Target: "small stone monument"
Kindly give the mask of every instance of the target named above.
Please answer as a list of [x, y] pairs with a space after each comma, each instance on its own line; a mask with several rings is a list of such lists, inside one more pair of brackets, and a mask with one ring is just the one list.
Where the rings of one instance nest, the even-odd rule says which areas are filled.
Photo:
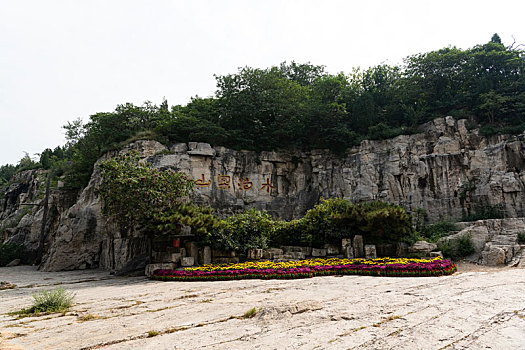
[[365, 245], [364, 250], [365, 248], [365, 258], [370, 259], [376, 259], [377, 257], [376, 246], [374, 245]]
[[362, 258], [365, 256], [364, 245], [363, 237], [360, 235], [355, 235], [353, 241], [354, 257], [357, 258]]

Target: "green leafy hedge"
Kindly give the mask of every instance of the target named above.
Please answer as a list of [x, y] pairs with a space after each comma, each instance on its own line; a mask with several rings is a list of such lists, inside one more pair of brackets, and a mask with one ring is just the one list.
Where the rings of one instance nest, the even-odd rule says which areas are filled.
[[221, 220], [217, 227], [213, 228], [210, 236], [208, 240], [215, 248], [238, 251], [241, 255], [245, 255], [248, 249], [257, 248], [267, 248], [275, 228], [275, 223], [268, 213], [254, 209], [250, 209], [242, 213], [231, 216], [224, 220]]
[[288, 245], [295, 245], [321, 247], [326, 243], [339, 244], [342, 238], [357, 235], [363, 235], [366, 241], [371, 243], [384, 242], [396, 242], [404, 239], [412, 234], [412, 218], [404, 209], [396, 205], [380, 202], [353, 204], [343, 199], [335, 198], [327, 200], [323, 199], [313, 208], [308, 211], [303, 218], [289, 221], [274, 221], [267, 213], [251, 209], [222, 221], [221, 225], [212, 231], [209, 240], [216, 248], [237, 250], [242, 254], [251, 248], [266, 248], [269, 243], [273, 246]]
[[441, 221], [431, 225], [426, 225], [421, 228], [420, 232], [421, 236], [427, 240], [432, 242], [436, 242], [440, 238], [446, 236], [453, 231], [458, 231], [458, 227], [455, 223], [448, 221]]
[[384, 242], [393, 242], [402, 240], [412, 233], [412, 218], [402, 207], [382, 202], [372, 202], [353, 204], [343, 199], [334, 198], [327, 200], [323, 199], [313, 208], [306, 212], [305, 216], [298, 220], [277, 223], [273, 238], [274, 244], [293, 244], [320, 247], [327, 243], [338, 244], [342, 238], [362, 234], [369, 243]]

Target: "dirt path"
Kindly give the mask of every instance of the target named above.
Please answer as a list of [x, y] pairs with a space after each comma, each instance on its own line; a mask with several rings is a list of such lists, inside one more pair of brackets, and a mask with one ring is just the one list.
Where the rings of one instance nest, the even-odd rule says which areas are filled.
[[[355, 276], [333, 277], [318, 277], [304, 280], [270, 281], [255, 280], [220, 282], [159, 282], [140, 277], [116, 278], [103, 271], [77, 271], [54, 273], [37, 272], [33, 267], [0, 268], [0, 279], [15, 283], [19, 288], [0, 291], [0, 349], [303, 349], [525, 349], [525, 269], [480, 269], [460, 264], [460, 272], [452, 276], [435, 278], [388, 278]], [[6, 313], [31, 305], [32, 294], [42, 289], [54, 288], [57, 284], [76, 293], [76, 303], [68, 313], [18, 319]], [[255, 307], [258, 313], [252, 318], [243, 318], [244, 313]]]

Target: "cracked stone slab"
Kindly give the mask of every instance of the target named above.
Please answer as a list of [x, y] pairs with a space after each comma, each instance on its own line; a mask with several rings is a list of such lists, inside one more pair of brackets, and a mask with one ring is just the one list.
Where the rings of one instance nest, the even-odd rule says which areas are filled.
[[[229, 349], [327, 349], [442, 349], [517, 349], [525, 345], [525, 274], [521, 268], [496, 268], [459, 264], [459, 273], [444, 277], [406, 278], [358, 276], [334, 276], [295, 280], [252, 280], [209, 282], [163, 282], [149, 280], [143, 277], [113, 277], [104, 271], [92, 270], [61, 272], [39, 272], [35, 267], [21, 266], [0, 269], [1, 279], [16, 284], [17, 288], [0, 291], [0, 349]], [[75, 304], [68, 312], [30, 317], [18, 318], [7, 313], [30, 306], [33, 293], [59, 286], [76, 294]], [[255, 316], [247, 312], [255, 308]]]

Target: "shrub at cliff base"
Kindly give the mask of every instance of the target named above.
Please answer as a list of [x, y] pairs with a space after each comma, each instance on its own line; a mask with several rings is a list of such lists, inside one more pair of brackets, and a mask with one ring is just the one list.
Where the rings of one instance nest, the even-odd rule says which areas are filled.
[[381, 276], [396, 277], [426, 277], [450, 275], [456, 271], [456, 266], [450, 261], [439, 258], [427, 259], [397, 259], [389, 258], [367, 259], [345, 259], [332, 258], [328, 259], [315, 259], [274, 263], [270, 261], [258, 262], [247, 262], [239, 264], [223, 265], [210, 265], [182, 270], [156, 270], [151, 278], [166, 281], [210, 281], [252, 279], [289, 279], [308, 278], [316, 276], [347, 275]]
[[338, 198], [323, 199], [313, 208], [307, 211], [304, 217], [298, 220], [276, 222], [274, 234], [272, 240], [272, 245], [298, 245], [320, 247], [327, 243], [339, 244], [342, 238], [362, 235], [367, 243], [394, 242], [406, 239], [412, 232], [412, 218], [401, 206], [378, 201], [354, 204], [346, 200]]
[[438, 248], [442, 251], [443, 255], [448, 258], [457, 259], [463, 258], [475, 253], [475, 248], [472, 239], [471, 235], [466, 235], [461, 237], [455, 241], [448, 241], [442, 242], [438, 244]]
[[256, 248], [263, 249], [267, 248], [274, 229], [275, 224], [271, 217], [268, 213], [254, 209], [249, 209], [247, 211], [233, 215], [219, 222], [216, 226], [211, 229], [210, 235], [201, 242], [205, 244], [210, 244], [215, 248], [229, 250], [237, 251], [241, 256], [245, 256], [248, 249]]

